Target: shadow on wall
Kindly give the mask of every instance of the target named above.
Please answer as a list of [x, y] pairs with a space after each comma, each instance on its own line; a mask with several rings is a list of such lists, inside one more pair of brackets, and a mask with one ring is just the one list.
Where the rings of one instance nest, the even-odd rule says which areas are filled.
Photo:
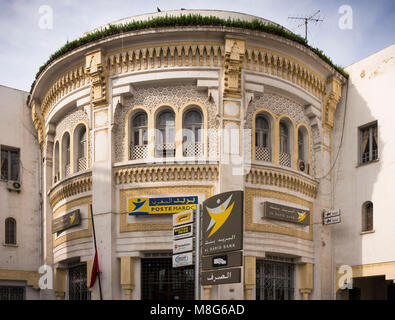
[[[334, 194], [334, 209], [341, 209], [341, 222], [327, 227], [332, 228], [332, 238], [334, 242], [334, 258], [337, 275], [337, 289], [339, 284], [345, 284], [340, 278], [346, 273], [339, 274], [338, 268], [343, 265], [352, 267], [353, 281], [353, 290], [337, 290], [336, 299], [395, 299], [395, 288], [394, 279], [388, 279], [388, 274], [383, 263], [393, 261], [395, 257], [395, 250], [389, 240], [394, 237], [393, 228], [390, 217], [385, 215], [394, 212], [395, 206], [389, 189], [390, 181], [394, 175], [394, 167], [386, 165], [392, 157], [388, 134], [391, 130], [390, 115], [391, 110], [390, 105], [392, 92], [384, 79], [373, 72], [366, 73], [364, 65], [357, 64], [350, 67], [350, 76], [346, 111], [345, 109], [347, 86], [343, 87], [343, 96], [335, 115], [335, 126], [333, 131], [334, 151], [332, 156], [335, 161], [340, 144], [340, 150], [333, 172]], [[374, 265], [367, 273], [365, 265]], [[374, 152], [376, 143], [378, 151], [377, 157]], [[375, 134], [374, 125], [377, 120], [377, 130]], [[343, 122], [345, 113], [344, 129]]]

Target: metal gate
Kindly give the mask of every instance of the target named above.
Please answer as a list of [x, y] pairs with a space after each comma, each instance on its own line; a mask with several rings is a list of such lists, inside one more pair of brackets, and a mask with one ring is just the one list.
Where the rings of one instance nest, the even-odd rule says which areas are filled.
[[172, 268], [172, 258], [143, 258], [141, 264], [142, 300], [190, 300], [194, 299], [194, 267], [192, 266]]
[[0, 300], [25, 300], [25, 287], [13, 286], [0, 286]]
[[256, 300], [293, 300], [294, 296], [294, 264], [281, 262], [262, 260], [257, 260], [256, 267]]
[[90, 292], [87, 287], [87, 279], [86, 264], [76, 265], [78, 266], [69, 267], [68, 271], [69, 300], [90, 300]]

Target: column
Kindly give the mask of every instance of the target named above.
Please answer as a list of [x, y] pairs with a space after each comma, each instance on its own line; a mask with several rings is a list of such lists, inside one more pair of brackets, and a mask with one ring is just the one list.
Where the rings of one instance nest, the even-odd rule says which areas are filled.
[[298, 264], [297, 267], [299, 290], [302, 295], [302, 299], [305, 300], [309, 300], [309, 297], [311, 292], [313, 288], [313, 264], [309, 263]]
[[121, 263], [120, 282], [125, 294], [125, 300], [132, 300], [132, 292], [135, 286], [135, 258], [129, 257], [121, 257]]
[[256, 285], [256, 257], [252, 256], [245, 256], [244, 259], [244, 299], [247, 300], [252, 300], [252, 291]]
[[54, 287], [55, 295], [57, 300], [63, 300], [65, 299], [66, 287], [66, 281], [67, 269], [61, 268], [55, 268], [54, 273]]

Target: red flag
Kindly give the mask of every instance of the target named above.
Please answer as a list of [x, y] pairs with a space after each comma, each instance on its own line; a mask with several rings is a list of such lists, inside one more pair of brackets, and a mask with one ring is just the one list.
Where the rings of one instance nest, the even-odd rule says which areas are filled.
[[91, 275], [91, 279], [90, 283], [89, 288], [92, 288], [96, 280], [96, 278], [99, 272], [100, 272], [99, 269], [98, 257], [97, 248], [95, 251], [94, 261], [93, 263]]

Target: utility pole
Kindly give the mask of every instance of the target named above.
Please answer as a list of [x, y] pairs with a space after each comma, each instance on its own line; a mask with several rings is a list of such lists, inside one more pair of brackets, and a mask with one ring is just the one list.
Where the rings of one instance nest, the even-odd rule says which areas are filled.
[[317, 18], [313, 18], [321, 11], [319, 10], [316, 12], [312, 15], [308, 17], [288, 17], [288, 19], [304, 20], [304, 22], [298, 26], [297, 27], [297, 28], [303, 25], [304, 23], [305, 27], [305, 40], [307, 41], [308, 23], [312, 21], [316, 23], [324, 20]]

